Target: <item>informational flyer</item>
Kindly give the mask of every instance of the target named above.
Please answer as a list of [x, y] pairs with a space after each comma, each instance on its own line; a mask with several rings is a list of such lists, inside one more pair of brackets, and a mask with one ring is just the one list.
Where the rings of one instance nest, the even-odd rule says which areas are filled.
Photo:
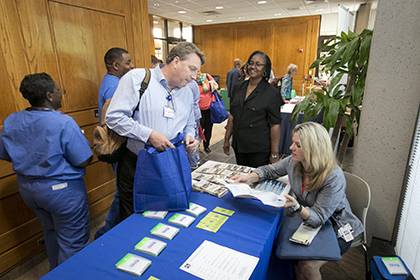
[[196, 217], [197, 217], [203, 213], [207, 210], [206, 208], [198, 204], [196, 204], [192, 202], [189, 203], [189, 208], [185, 210], [186, 212], [195, 216]]
[[202, 279], [211, 280], [245, 280], [249, 279], [258, 263], [259, 258], [240, 252], [224, 246], [219, 245], [213, 242], [205, 240], [181, 266], [180, 269]]
[[235, 211], [233, 210], [228, 209], [220, 207], [217, 207], [213, 209], [213, 213], [214, 212], [222, 214], [229, 216], [232, 216], [233, 215]]
[[117, 269], [139, 276], [142, 275], [145, 270], [150, 266], [152, 262], [149, 260], [140, 256], [134, 255], [136, 254], [127, 253], [123, 258], [119, 260], [116, 264]]
[[163, 219], [164, 219], [168, 212], [169, 211], [145, 211], [144, 213], [143, 211], [143, 216], [148, 218]]
[[212, 212], [209, 212], [197, 225], [196, 227], [205, 230], [216, 233], [221, 227], [228, 219], [228, 217], [227, 216]]

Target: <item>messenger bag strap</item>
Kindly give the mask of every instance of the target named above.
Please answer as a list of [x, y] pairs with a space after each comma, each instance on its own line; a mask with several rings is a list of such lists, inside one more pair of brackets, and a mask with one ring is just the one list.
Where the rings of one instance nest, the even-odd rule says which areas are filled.
[[150, 69], [146, 68], [145, 69], [145, 76], [141, 84], [141, 86], [139, 90], [139, 101], [136, 107], [133, 111], [132, 117], [134, 117], [135, 111], [137, 111], [139, 109], [140, 101], [149, 84], [151, 76], [151, 72]]

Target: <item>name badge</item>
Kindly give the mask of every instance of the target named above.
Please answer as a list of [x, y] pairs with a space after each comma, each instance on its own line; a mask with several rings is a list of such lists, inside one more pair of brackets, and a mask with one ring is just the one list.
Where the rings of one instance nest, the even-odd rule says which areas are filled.
[[174, 109], [168, 106], [165, 106], [164, 109], [163, 116], [167, 118], [173, 119], [175, 117], [175, 113]]
[[66, 183], [62, 183], [54, 185], [51, 187], [53, 191], [60, 190], [65, 188], [69, 185]]
[[347, 224], [338, 229], [338, 236], [342, 238], [347, 242], [351, 241], [355, 238], [354, 237], [352, 233], [353, 231], [351, 226], [347, 222]]

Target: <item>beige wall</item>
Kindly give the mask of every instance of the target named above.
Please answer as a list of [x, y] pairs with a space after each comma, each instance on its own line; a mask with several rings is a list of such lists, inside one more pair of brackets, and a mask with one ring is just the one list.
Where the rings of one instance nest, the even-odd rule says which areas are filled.
[[379, 1], [371, 50], [369, 66], [358, 140], [355, 150], [354, 166], [353, 171], [367, 180], [372, 190], [372, 201], [368, 219], [368, 234], [388, 240], [392, 239], [393, 228], [397, 210], [417, 112], [420, 100], [420, 23], [418, 19], [418, 13], [420, 9], [420, 0], [388, 0], [386, 1]]
[[355, 28], [355, 32], [358, 33], [362, 32], [364, 29], [368, 27], [369, 22], [369, 18], [371, 10], [371, 3], [365, 3], [361, 5], [357, 13], [356, 18]]

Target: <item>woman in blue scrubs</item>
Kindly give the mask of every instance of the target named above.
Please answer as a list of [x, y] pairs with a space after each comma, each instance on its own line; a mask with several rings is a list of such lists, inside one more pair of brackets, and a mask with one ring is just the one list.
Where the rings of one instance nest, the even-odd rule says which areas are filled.
[[12, 113], [4, 122], [4, 127], [0, 134], [0, 159], [11, 161], [19, 183], [19, 191], [24, 201], [36, 214], [43, 227], [46, 247], [51, 269], [55, 267], [80, 250], [87, 244], [89, 237], [89, 221], [88, 204], [86, 190], [83, 180], [85, 172], [84, 168], [93, 156], [87, 140], [74, 120], [70, 117], [58, 111], [61, 106], [62, 95], [52, 78], [47, 73], [37, 73], [25, 76], [20, 85], [20, 91], [25, 99], [29, 101], [32, 106], [20, 112]]

